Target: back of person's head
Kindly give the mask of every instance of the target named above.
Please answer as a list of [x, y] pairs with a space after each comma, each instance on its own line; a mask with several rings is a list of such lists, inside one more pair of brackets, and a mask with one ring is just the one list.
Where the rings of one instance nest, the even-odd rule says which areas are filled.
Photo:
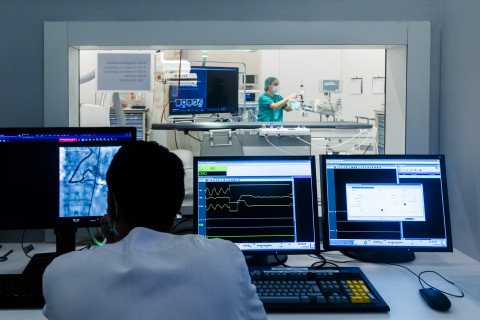
[[135, 141], [122, 146], [115, 155], [107, 172], [106, 179], [109, 190], [113, 195], [118, 208], [126, 222], [130, 227], [144, 227], [160, 231], [169, 231], [176, 215], [180, 209], [184, 196], [184, 170], [182, 162], [177, 156], [155, 142]]

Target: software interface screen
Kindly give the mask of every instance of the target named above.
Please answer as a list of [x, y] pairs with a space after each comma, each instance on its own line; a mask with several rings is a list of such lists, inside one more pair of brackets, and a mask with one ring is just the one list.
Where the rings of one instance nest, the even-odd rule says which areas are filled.
[[447, 247], [446, 218], [444, 198], [441, 164], [439, 159], [344, 159], [326, 159], [325, 168], [328, 208], [328, 235], [331, 246], [365, 246], [436, 247]]
[[310, 250], [315, 249], [314, 206], [316, 206], [312, 189], [314, 181], [312, 177], [311, 160], [224, 160], [212, 161], [198, 161], [197, 167], [198, 177], [197, 185], [198, 199], [198, 233], [209, 238], [220, 238], [227, 239], [237, 244], [242, 251]]

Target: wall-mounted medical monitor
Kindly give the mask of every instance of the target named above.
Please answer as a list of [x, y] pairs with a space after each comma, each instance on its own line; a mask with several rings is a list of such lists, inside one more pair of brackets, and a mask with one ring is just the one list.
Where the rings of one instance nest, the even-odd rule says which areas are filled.
[[238, 110], [238, 97], [239, 81], [238, 68], [212, 67], [192, 67], [190, 72], [197, 74], [197, 85], [171, 85], [169, 89], [170, 115], [184, 115], [213, 113], [236, 113]]
[[320, 162], [322, 187], [322, 204], [324, 233], [323, 237], [325, 249], [349, 251], [354, 254], [360, 252], [367, 254], [369, 260], [382, 259], [381, 255], [418, 251], [452, 251], [448, 197], [444, 155], [361, 155], [357, 156], [323, 155]]
[[[2, 178], [0, 182], [0, 201], [2, 205], [0, 219], [0, 229], [32, 229], [55, 228], [60, 224], [59, 213], [63, 211], [65, 202], [72, 207], [86, 206], [90, 203], [99, 204], [103, 192], [90, 192], [89, 185], [95, 185], [97, 191], [102, 183], [101, 176], [105, 170], [106, 162], [104, 154], [93, 151], [84, 154], [82, 163], [71, 161], [65, 161], [65, 148], [79, 149], [94, 145], [120, 145], [126, 142], [136, 140], [136, 131], [134, 127], [105, 127], [103, 128], [14, 128], [0, 129], [0, 174]], [[77, 187], [66, 202], [65, 193], [61, 186], [61, 180], [66, 181]], [[96, 209], [89, 211], [87, 220], [96, 215], [95, 221], [105, 213]], [[95, 159], [103, 163], [104, 167], [90, 163]], [[69, 219], [68, 223], [80, 222], [78, 217]], [[63, 199], [62, 205], [59, 199]]]
[[242, 84], [250, 85], [254, 85], [258, 83], [258, 75], [256, 74], [249, 74], [245, 75], [241, 74]]
[[194, 157], [194, 232], [209, 238], [219, 238], [232, 241], [245, 253], [252, 254], [285, 253], [290, 254], [319, 252], [319, 243], [316, 189], [315, 160], [314, 156], [222, 157]]
[[327, 93], [341, 93], [342, 91], [342, 84], [340, 80], [320, 80], [320, 92]]

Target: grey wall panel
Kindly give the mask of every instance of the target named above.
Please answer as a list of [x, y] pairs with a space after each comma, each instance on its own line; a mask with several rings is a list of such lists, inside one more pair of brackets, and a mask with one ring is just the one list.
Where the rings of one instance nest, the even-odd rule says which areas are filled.
[[[44, 88], [46, 92], [52, 92], [52, 94], [44, 96], [44, 112], [45, 126], [68, 126], [69, 120], [69, 114], [68, 103], [69, 99], [68, 74], [68, 53], [69, 49], [67, 45], [67, 22], [55, 22], [45, 26], [44, 34], [50, 36], [45, 36], [44, 57], [44, 81]], [[58, 51], [62, 54], [57, 54]]]
[[480, 43], [473, 30], [480, 30], [480, 2], [468, 0], [445, 1], [444, 7], [442, 29], [442, 66], [440, 124], [440, 152], [446, 155], [448, 181], [450, 197], [450, 208], [452, 219], [453, 245], [480, 261], [480, 167], [479, 163], [480, 155], [480, 145], [477, 141], [480, 137], [480, 113], [479, 100], [480, 78]]
[[[158, 45], [185, 46], [199, 46], [203, 48], [212, 45], [245, 45], [249, 48], [253, 46], [277, 45], [315, 45], [322, 44], [326, 45], [365, 44], [365, 38], [371, 45], [392, 45], [406, 43], [407, 37], [405, 30], [407, 22], [372, 22], [352, 21], [348, 22], [322, 21], [309, 22], [301, 21], [291, 21], [277, 22], [273, 21], [259, 22], [216, 21], [105, 21], [103, 22], [69, 22], [68, 27], [69, 41], [70, 45], [91, 47], [96, 45], [101, 46], [127, 46], [125, 47]], [[276, 30], [264, 34], [258, 30]]]
[[[431, 76], [430, 69], [430, 55], [424, 54], [431, 51], [430, 30], [430, 24], [418, 22], [410, 22], [408, 30], [407, 65], [407, 102], [406, 125], [406, 149], [408, 153], [415, 154], [422, 154], [430, 152], [430, 108], [430, 94], [425, 94], [425, 91], [430, 90], [430, 80]], [[410, 81], [410, 79], [415, 79], [414, 86]]]

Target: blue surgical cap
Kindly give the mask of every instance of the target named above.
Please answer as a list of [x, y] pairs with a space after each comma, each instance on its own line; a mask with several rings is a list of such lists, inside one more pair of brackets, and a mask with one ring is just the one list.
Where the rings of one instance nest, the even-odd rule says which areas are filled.
[[272, 84], [274, 81], [278, 81], [278, 79], [274, 77], [270, 77], [266, 78], [264, 86], [264, 91], [266, 92], [268, 88], [268, 86]]

